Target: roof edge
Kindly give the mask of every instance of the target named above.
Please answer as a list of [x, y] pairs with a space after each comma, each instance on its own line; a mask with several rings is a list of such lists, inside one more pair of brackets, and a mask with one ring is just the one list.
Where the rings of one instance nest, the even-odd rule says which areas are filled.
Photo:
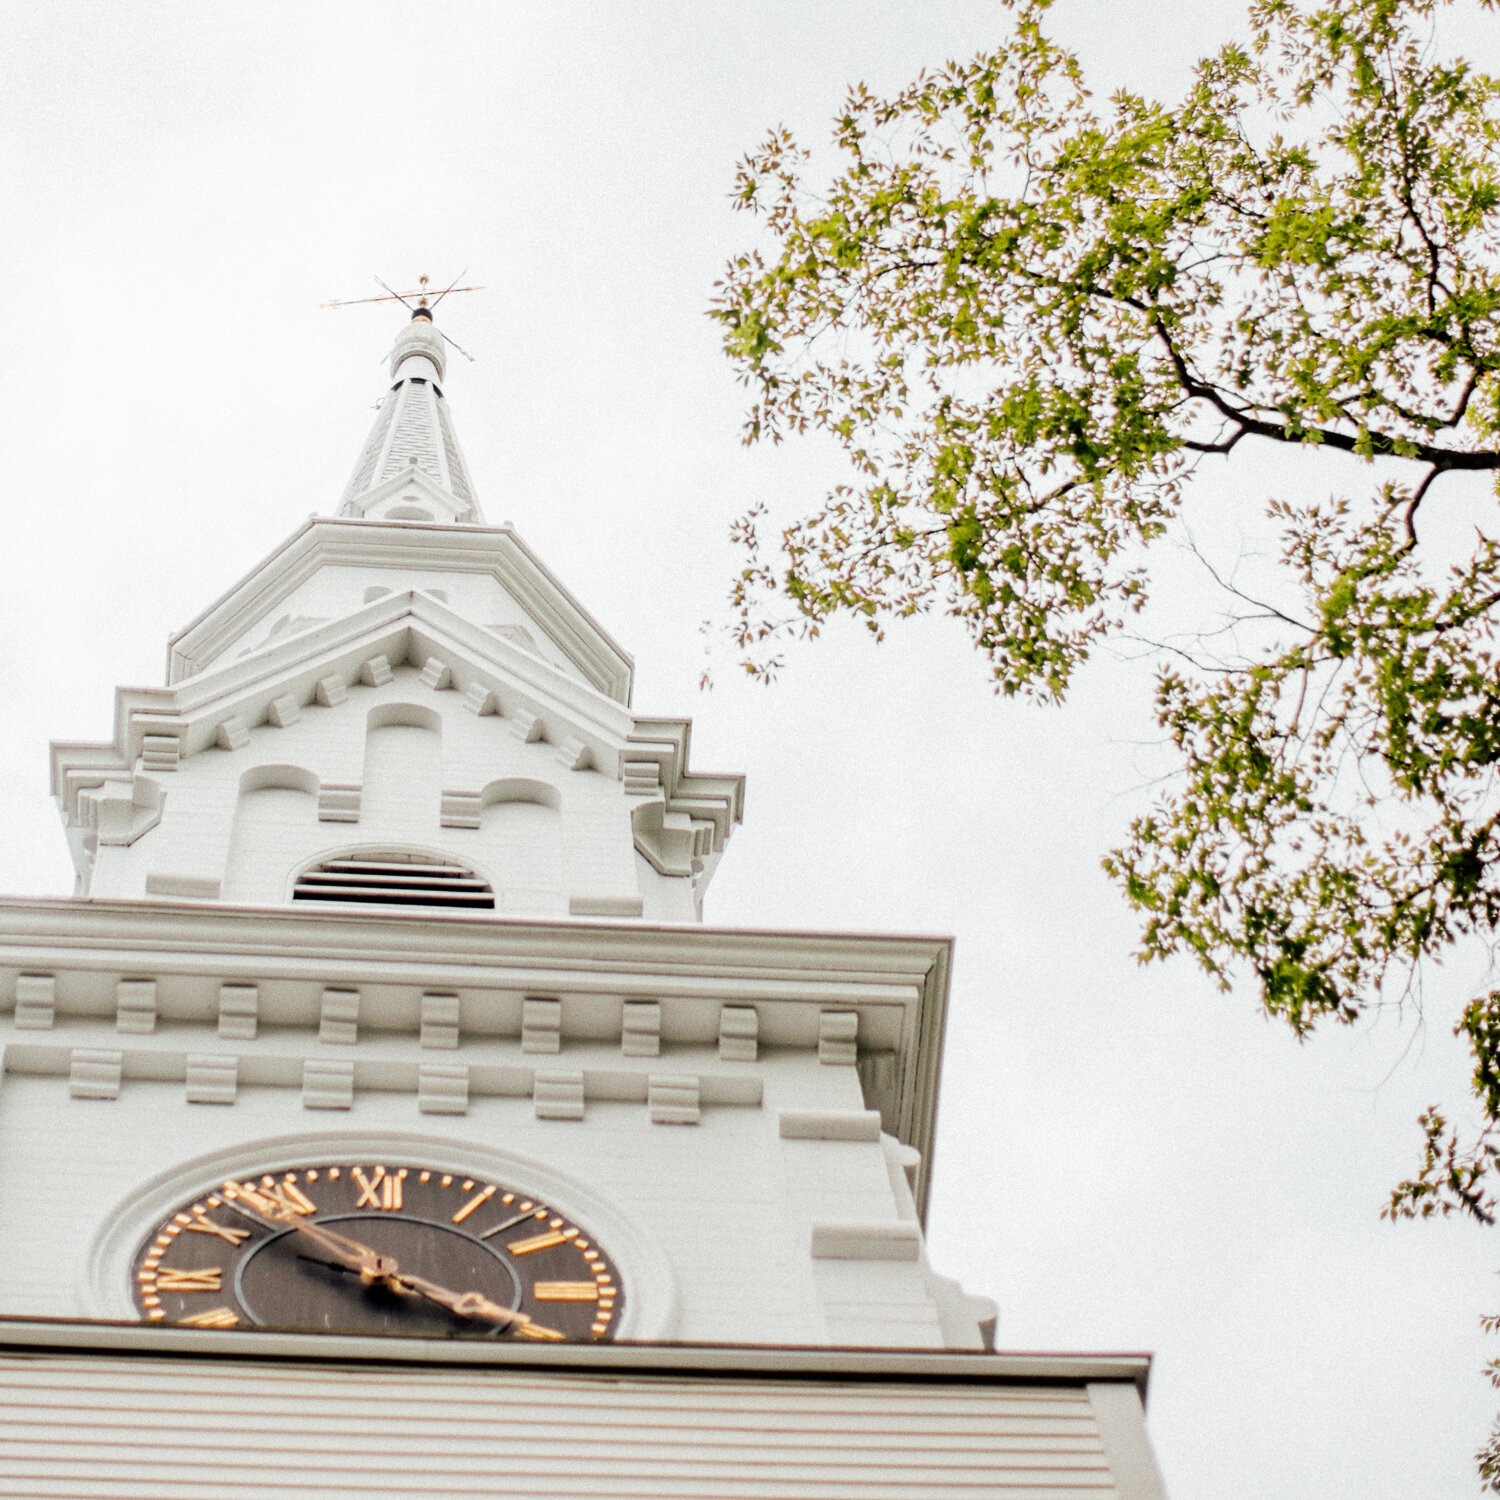
[[1145, 1395], [1154, 1356], [1143, 1352], [1016, 1352], [977, 1353], [902, 1348], [646, 1343], [506, 1345], [481, 1336], [440, 1339], [399, 1336], [353, 1336], [269, 1330], [220, 1330], [149, 1326], [133, 1323], [11, 1316], [0, 1319], [0, 1351], [108, 1354], [153, 1357], [205, 1357], [357, 1362], [417, 1366], [472, 1366], [586, 1373], [684, 1375], [726, 1378], [752, 1376], [817, 1380], [907, 1380], [994, 1384], [1119, 1382], [1133, 1384]]

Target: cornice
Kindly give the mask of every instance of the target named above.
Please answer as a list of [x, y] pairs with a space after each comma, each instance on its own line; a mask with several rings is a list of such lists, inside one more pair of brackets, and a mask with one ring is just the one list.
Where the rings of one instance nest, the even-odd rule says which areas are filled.
[[717, 1035], [717, 1006], [754, 1003], [767, 1008], [761, 1039], [769, 1046], [818, 1047], [820, 1014], [827, 1007], [859, 1009], [866, 1032], [890, 1059], [894, 1133], [923, 1154], [917, 1201], [925, 1213], [953, 940], [941, 936], [765, 930], [578, 919], [542, 921], [481, 914], [370, 916], [347, 912], [191, 903], [0, 898], [0, 971], [80, 971], [94, 976], [177, 975], [207, 985], [248, 979], [299, 983], [461, 988], [656, 999], [674, 1002], [681, 1019], [664, 1021], [664, 1040], [701, 1043]]

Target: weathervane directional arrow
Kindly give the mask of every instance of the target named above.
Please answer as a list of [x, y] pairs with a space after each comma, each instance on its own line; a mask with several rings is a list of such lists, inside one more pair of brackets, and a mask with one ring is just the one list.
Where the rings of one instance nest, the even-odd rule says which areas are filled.
[[[457, 285], [465, 271], [429, 303], [429, 276], [419, 276], [419, 290], [403, 293], [398, 292], [378, 277], [374, 278], [388, 295], [355, 299], [337, 299], [321, 304], [323, 308], [334, 309], [345, 306], [398, 301], [415, 312], [420, 309], [429, 312], [448, 294], [484, 290], [482, 286], [474, 285], [461, 287]], [[439, 336], [465, 358], [474, 363], [474, 358], [439, 328]]]

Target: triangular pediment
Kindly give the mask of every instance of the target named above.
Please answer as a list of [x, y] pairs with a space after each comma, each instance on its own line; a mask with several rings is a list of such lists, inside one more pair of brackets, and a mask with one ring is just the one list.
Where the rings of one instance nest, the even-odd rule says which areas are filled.
[[[445, 593], [470, 618], [492, 632], [529, 646], [534, 655], [622, 705], [629, 703], [633, 666], [631, 659], [526, 546], [512, 528], [362, 519], [313, 519], [176, 636], [170, 645], [169, 682], [176, 684], [246, 657], [280, 649], [280, 638], [299, 621], [312, 621], [315, 631], [331, 620], [355, 618], [373, 598], [404, 592], [419, 580], [422, 592], [441, 601]], [[428, 480], [422, 493], [439, 491]]]
[[472, 505], [459, 498], [419, 467], [413, 465], [346, 502], [340, 511], [341, 517], [359, 519], [455, 523], [476, 520]]

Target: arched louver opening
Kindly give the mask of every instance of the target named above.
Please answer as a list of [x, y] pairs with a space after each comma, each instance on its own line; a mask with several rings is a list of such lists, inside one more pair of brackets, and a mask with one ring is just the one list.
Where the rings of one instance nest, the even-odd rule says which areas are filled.
[[329, 860], [310, 869], [296, 879], [292, 900], [381, 906], [424, 907], [451, 910], [494, 910], [494, 894], [488, 883], [465, 867], [419, 855], [376, 854], [366, 857], [352, 857]]

